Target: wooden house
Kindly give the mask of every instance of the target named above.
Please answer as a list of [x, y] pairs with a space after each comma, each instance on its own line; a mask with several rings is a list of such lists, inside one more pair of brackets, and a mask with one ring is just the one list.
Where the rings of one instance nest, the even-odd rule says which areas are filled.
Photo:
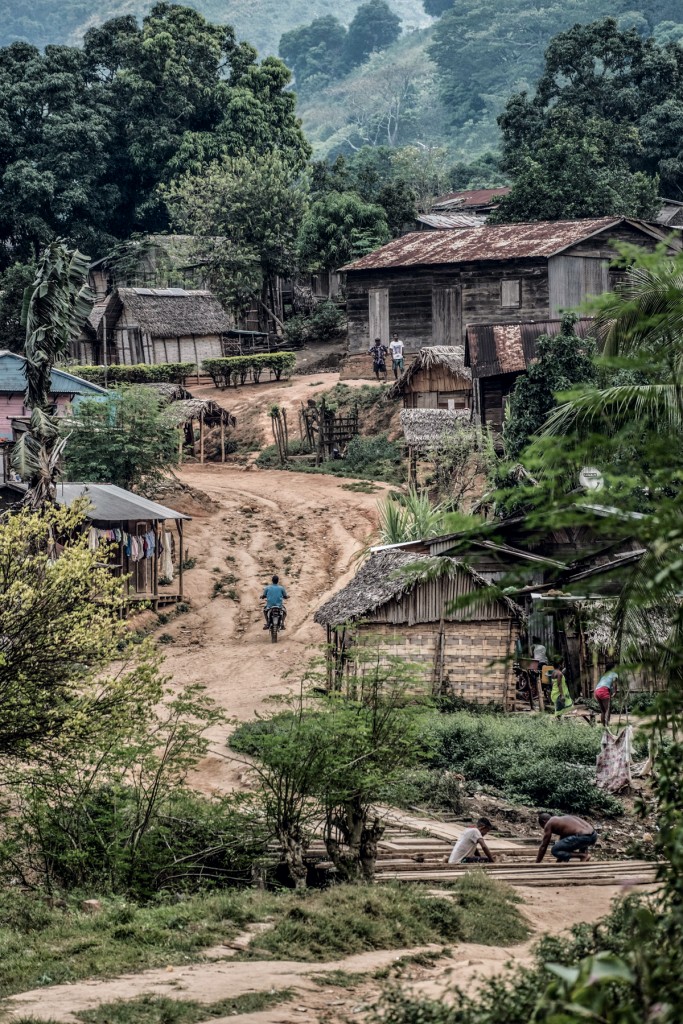
[[614, 288], [624, 272], [614, 266], [613, 242], [631, 242], [652, 250], [665, 236], [664, 228], [627, 218], [609, 217], [586, 220], [492, 225], [454, 230], [412, 232], [345, 266], [349, 355], [366, 353], [371, 339], [379, 337], [386, 342], [397, 331], [410, 353], [427, 346], [465, 346], [469, 327], [554, 320], [563, 310], [575, 308], [589, 296]]
[[[367, 644], [379, 650], [381, 660], [388, 664], [394, 656], [415, 667], [418, 691], [428, 695], [450, 694], [477, 703], [494, 703], [512, 708], [516, 695], [511, 661], [522, 622], [522, 610], [509, 599], [486, 595], [489, 585], [479, 574], [456, 559], [444, 558], [436, 578], [410, 578], [401, 573], [423, 557], [412, 552], [387, 548], [372, 553], [351, 582], [323, 605], [315, 614], [315, 621], [326, 629], [328, 644], [328, 684], [331, 689], [342, 689], [355, 652]], [[454, 609], [454, 601], [471, 595], [472, 603]]]
[[210, 291], [178, 288], [117, 288], [102, 302], [96, 303], [90, 315], [88, 327], [80, 339], [78, 356], [84, 363], [107, 364], [123, 364], [185, 362], [200, 364], [203, 360], [233, 353], [228, 337], [234, 327], [233, 319]]
[[466, 410], [471, 408], [472, 390], [472, 370], [465, 365], [465, 354], [463, 346], [434, 346], [423, 348], [388, 392], [390, 398], [402, 398], [404, 409], [425, 409]]
[[90, 483], [58, 483], [55, 496], [58, 504], [69, 506], [77, 499], [87, 499], [88, 540], [91, 550], [96, 550], [102, 545], [106, 545], [108, 563], [115, 575], [126, 577], [127, 602], [131, 603], [148, 602], [154, 607], [183, 601], [184, 595], [184, 548], [183, 525], [189, 516], [112, 484]]

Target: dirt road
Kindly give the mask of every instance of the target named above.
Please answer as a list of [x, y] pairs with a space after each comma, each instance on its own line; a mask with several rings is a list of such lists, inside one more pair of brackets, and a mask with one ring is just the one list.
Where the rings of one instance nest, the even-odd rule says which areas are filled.
[[[188, 555], [197, 563], [184, 577], [191, 610], [154, 631], [165, 645], [165, 670], [176, 684], [200, 683], [231, 716], [244, 721], [263, 709], [268, 697], [294, 688], [325, 634], [313, 621], [314, 610], [355, 572], [355, 556], [375, 529], [377, 499], [386, 488], [371, 496], [343, 489], [348, 481], [327, 476], [212, 465], [186, 465], [179, 474], [182, 481], [211, 499], [210, 511], [193, 501], [176, 500], [175, 504], [193, 515], [186, 529]], [[225, 761], [227, 728], [219, 728], [211, 736], [213, 751], [200, 765], [192, 782], [208, 792], [240, 786], [241, 766]], [[287, 628], [274, 646], [264, 628], [259, 595], [273, 571], [281, 576], [290, 594]]]

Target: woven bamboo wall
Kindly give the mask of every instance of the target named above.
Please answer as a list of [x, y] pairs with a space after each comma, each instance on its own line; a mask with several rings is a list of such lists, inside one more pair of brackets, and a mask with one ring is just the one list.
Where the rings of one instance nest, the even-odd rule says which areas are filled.
[[417, 666], [423, 681], [418, 691], [432, 696], [438, 688], [438, 679], [441, 674], [441, 692], [456, 696], [473, 703], [497, 703], [510, 710], [514, 708], [515, 688], [511, 663], [518, 627], [511, 617], [478, 621], [444, 622], [444, 642], [443, 657], [439, 653], [440, 624], [434, 623], [400, 627], [377, 623], [359, 626], [359, 634], [370, 644], [378, 646], [382, 659], [400, 658]]

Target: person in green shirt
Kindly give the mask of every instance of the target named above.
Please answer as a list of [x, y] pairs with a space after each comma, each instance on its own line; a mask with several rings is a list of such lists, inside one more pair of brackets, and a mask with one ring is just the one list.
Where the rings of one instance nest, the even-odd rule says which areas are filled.
[[551, 683], [551, 701], [554, 709], [554, 713], [556, 717], [563, 715], [573, 707], [573, 701], [571, 697], [567, 683], [564, 676], [564, 667], [563, 666], [553, 670], [550, 675]]

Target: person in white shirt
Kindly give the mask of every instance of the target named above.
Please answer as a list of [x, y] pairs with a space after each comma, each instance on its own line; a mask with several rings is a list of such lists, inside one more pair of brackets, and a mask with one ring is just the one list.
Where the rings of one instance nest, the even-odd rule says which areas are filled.
[[[494, 862], [494, 858], [483, 838], [493, 827], [490, 821], [485, 816], [478, 819], [476, 827], [466, 829], [454, 846], [448, 860], [448, 864]], [[481, 849], [483, 856], [477, 854], [478, 845]]]
[[397, 333], [394, 333], [389, 347], [392, 359], [392, 366], [395, 379], [398, 379], [399, 373], [402, 373], [404, 368], [404, 344], [399, 338]]

